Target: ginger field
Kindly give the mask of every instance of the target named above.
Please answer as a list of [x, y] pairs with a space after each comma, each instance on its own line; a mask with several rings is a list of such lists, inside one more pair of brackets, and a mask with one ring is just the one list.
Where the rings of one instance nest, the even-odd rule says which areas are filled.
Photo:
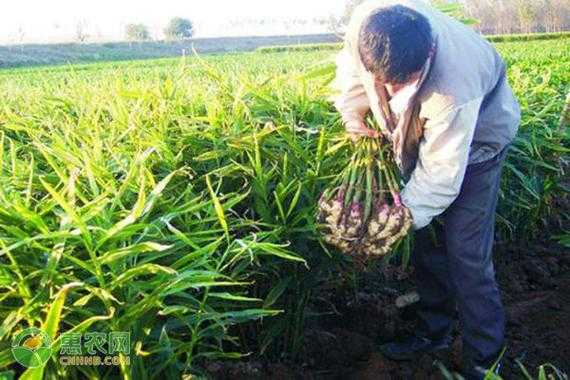
[[[307, 333], [323, 317], [338, 312], [326, 293], [355, 295], [362, 275], [352, 271], [348, 258], [328, 248], [321, 242], [314, 220], [317, 199], [332, 177], [342, 169], [350, 152], [350, 142], [345, 139], [339, 116], [328, 100], [328, 85], [334, 76], [333, 51], [259, 52], [141, 61], [0, 70], [0, 376], [55, 379], [137, 379], [209, 377], [215, 370], [210, 363], [252, 359], [264, 362], [310, 363]], [[497, 224], [497, 244], [517, 246], [542, 242], [558, 254], [569, 254], [568, 170], [570, 131], [559, 119], [570, 87], [570, 39], [496, 43], [509, 68], [509, 79], [523, 109], [522, 126], [505, 165]], [[128, 352], [119, 352], [120, 363], [112, 366], [65, 365], [60, 359], [69, 342], [65, 335], [90, 333], [129, 332]], [[46, 365], [27, 369], [15, 360], [10, 345], [19, 332], [30, 326], [39, 327], [53, 339], [52, 354]], [[539, 360], [570, 370], [551, 351]], [[569, 274], [570, 261], [558, 265]]]

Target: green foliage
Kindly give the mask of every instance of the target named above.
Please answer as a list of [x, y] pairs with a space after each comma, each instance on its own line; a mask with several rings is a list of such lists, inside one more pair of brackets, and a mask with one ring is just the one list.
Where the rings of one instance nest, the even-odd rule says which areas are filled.
[[498, 225], [501, 236], [506, 239], [518, 239], [525, 235], [532, 237], [549, 232], [549, 226], [558, 232], [567, 221], [569, 216], [563, 206], [567, 202], [569, 188], [566, 180], [568, 167], [562, 164], [568, 161], [570, 150], [568, 128], [560, 128], [559, 123], [570, 81], [570, 63], [568, 51], [570, 45], [562, 38], [561, 40], [502, 43], [498, 46], [509, 67], [509, 80], [522, 108], [522, 118], [519, 132], [511, 147], [502, 179], [498, 217]]
[[560, 39], [565, 39], [570, 38], [570, 32], [564, 31], [565, 32], [542, 33], [515, 34], [495, 35], [489, 35], [485, 37], [492, 42], [504, 42], [527, 41], [543, 40]]
[[[321, 192], [344, 165], [350, 150], [338, 114], [328, 100], [328, 84], [335, 74], [332, 63], [313, 65], [329, 58], [330, 50], [309, 52], [235, 55], [4, 71], [0, 78], [0, 368], [19, 370], [7, 348], [12, 337], [27, 326], [49, 326], [50, 332], [129, 331], [134, 346], [130, 365], [109, 372], [85, 367], [61, 367], [54, 356], [44, 370], [44, 376], [76, 378], [176, 378], [200, 372], [206, 359], [240, 357], [251, 352], [272, 358], [295, 357], [303, 345], [303, 327], [315, 317], [310, 308], [323, 286], [334, 286], [342, 280], [338, 270], [348, 259], [322, 246], [314, 223], [315, 207]], [[509, 77], [524, 110], [521, 131], [509, 157], [501, 195], [499, 231], [504, 238], [526, 239], [561, 216], [554, 202], [564, 196], [562, 158], [568, 154], [568, 135], [561, 132], [557, 122], [568, 90], [569, 46], [563, 40], [498, 45], [509, 64]]]
[[525, 380], [568, 380], [568, 375], [564, 373], [556, 367], [551, 364], [544, 364], [539, 366], [537, 370], [537, 376], [535, 377], [529, 373], [529, 371], [520, 361], [516, 361], [519, 367], [524, 376]]
[[[537, 369], [537, 376], [533, 376], [525, 366], [517, 359], [517, 364], [519, 368], [520, 372], [519, 378], [526, 380], [568, 380], [568, 375], [566, 374], [556, 367], [550, 364], [546, 364], [540, 365]], [[440, 363], [437, 363], [443, 377], [447, 380], [464, 380], [464, 377], [459, 374], [451, 372]], [[495, 364], [491, 370], [487, 370], [483, 380], [503, 380], [504, 378], [495, 372]]]
[[474, 25], [478, 23], [478, 20], [472, 18], [466, 17], [464, 8], [463, 4], [457, 2], [453, 3], [442, 0], [432, 0], [431, 3], [435, 8], [451, 17], [452, 17], [467, 25]]
[[128, 24], [125, 29], [125, 35], [127, 40], [132, 41], [147, 41], [151, 39], [149, 29], [143, 24]]
[[193, 24], [190, 20], [182, 18], [178, 17], [171, 19], [164, 31], [166, 38], [171, 40], [192, 38], [194, 31]]
[[317, 44], [305, 44], [291, 45], [271, 46], [267, 46], [261, 47], [256, 49], [257, 52], [264, 53], [291, 52], [313, 51], [330, 50], [339, 50], [343, 47], [341, 43], [319, 43]]
[[[313, 203], [317, 193], [318, 166], [317, 150], [322, 157], [324, 136], [319, 151], [313, 137], [321, 127], [297, 125], [298, 116], [322, 123], [333, 114], [325, 98], [309, 104], [309, 94], [324, 94], [322, 84], [300, 78], [289, 85], [285, 77], [268, 87], [251, 73], [238, 81], [223, 77], [235, 71], [233, 58], [218, 58], [219, 69], [194, 61], [176, 66], [134, 69], [124, 65], [122, 69], [55, 72], [43, 71], [3, 78], [2, 88], [12, 88], [2, 113], [0, 205], [0, 257], [4, 276], [2, 299], [2, 339], [7, 341], [20, 326], [39, 325], [57, 289], [75, 281], [84, 284], [70, 290], [62, 313], [60, 330], [131, 331], [133, 342], [139, 342], [141, 353], [130, 368], [121, 368], [122, 377], [140, 378], [142, 367], [153, 373], [181, 374], [197, 367], [201, 359], [217, 357], [238, 357], [249, 352], [245, 346], [235, 346], [241, 331], [234, 326], [251, 320], [278, 315], [284, 306], [279, 297], [290, 288], [306, 292], [302, 281], [282, 281], [287, 275], [308, 273], [300, 244], [319, 255], [319, 242], [302, 241], [290, 242], [289, 238], [307, 231], [311, 239]], [[276, 62], [258, 71], [266, 78], [280, 66]], [[69, 377], [82, 377], [77, 368], [63, 370]], [[258, 335], [266, 346], [272, 343], [273, 335]], [[44, 93], [38, 103], [29, 96], [32, 92]], [[285, 211], [280, 215], [273, 213], [278, 204]], [[38, 86], [34, 75], [47, 79]]]
[[[490, 35], [484, 37], [491, 42], [511, 42], [524, 41], [547, 40], [566, 39], [570, 38], [570, 32], [558, 32], [554, 33], [542, 33], [520, 34], [498, 35]], [[290, 45], [270, 46], [260, 47], [255, 50], [261, 53], [292, 52], [304, 51], [339, 50], [342, 48], [342, 43], [318, 43], [314, 44], [304, 44]]]
[[[463, 4], [459, 3], [451, 3], [447, 1], [443, 0], [432, 0], [431, 4], [440, 11], [450, 16], [455, 18], [464, 23], [468, 25], [476, 24], [478, 22], [476, 20], [465, 17]], [[366, 0], [348, 0], [346, 3], [343, 14], [338, 23], [345, 25], [349, 23], [352, 14], [355, 8]]]

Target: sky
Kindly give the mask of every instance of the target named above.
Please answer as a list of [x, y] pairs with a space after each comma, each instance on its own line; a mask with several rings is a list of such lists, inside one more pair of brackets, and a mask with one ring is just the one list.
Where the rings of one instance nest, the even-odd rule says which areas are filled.
[[[316, 18], [325, 18], [342, 13], [346, 0], [104, 0], [5, 0], [0, 17], [0, 43], [41, 42], [54, 42], [71, 41], [76, 37], [79, 23], [85, 29], [91, 41], [119, 40], [123, 39], [125, 26], [129, 23], [145, 23], [149, 28], [154, 39], [162, 39], [162, 30], [172, 17], [183, 17], [191, 19], [194, 23], [196, 37], [206, 37], [231, 35], [290, 34], [326, 32], [326, 28], [313, 23], [292, 26], [285, 24], [284, 20], [297, 19], [312, 20]], [[266, 20], [264, 25], [252, 20]]]

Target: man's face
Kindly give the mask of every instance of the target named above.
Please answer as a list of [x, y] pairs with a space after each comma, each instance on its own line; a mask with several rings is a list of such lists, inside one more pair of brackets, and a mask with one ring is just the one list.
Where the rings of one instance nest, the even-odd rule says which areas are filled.
[[411, 75], [409, 80], [407, 82], [403, 83], [384, 83], [380, 81], [382, 80], [376, 79], [379, 77], [375, 77], [375, 86], [380, 86], [384, 85], [389, 95], [392, 97], [400, 90], [408, 85], [409, 85], [419, 80], [421, 76], [422, 71], [417, 71]]

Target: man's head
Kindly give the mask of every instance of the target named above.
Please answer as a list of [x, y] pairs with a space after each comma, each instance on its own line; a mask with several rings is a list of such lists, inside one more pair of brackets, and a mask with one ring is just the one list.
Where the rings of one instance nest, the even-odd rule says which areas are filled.
[[426, 17], [407, 7], [399, 5], [378, 9], [364, 21], [360, 30], [358, 46], [360, 57], [366, 69], [374, 75], [377, 81], [387, 84], [401, 85], [416, 79], [429, 56], [433, 41], [430, 25]]

